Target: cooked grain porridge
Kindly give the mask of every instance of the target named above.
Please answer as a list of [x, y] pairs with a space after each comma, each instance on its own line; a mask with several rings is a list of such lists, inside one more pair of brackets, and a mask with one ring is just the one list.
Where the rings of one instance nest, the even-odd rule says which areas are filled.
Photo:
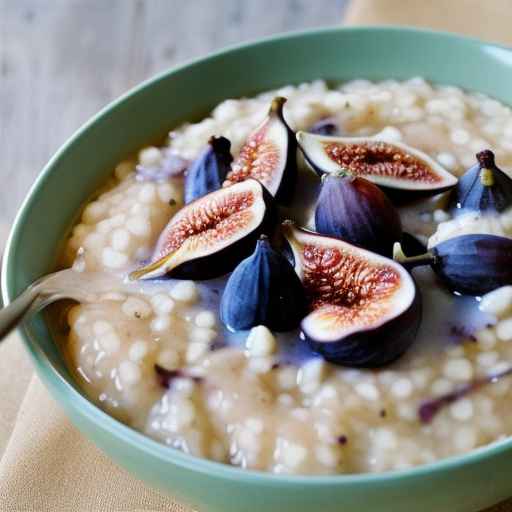
[[[412, 271], [422, 296], [423, 319], [413, 345], [397, 360], [374, 369], [335, 365], [309, 348], [299, 328], [278, 333], [262, 325], [233, 332], [222, 324], [218, 311], [227, 277], [198, 281], [179, 279], [126, 281], [126, 276], [150, 259], [162, 231], [184, 204], [183, 170], [198, 157], [212, 135], [227, 137], [235, 160], [249, 134], [262, 122], [275, 95], [288, 98], [283, 113], [292, 130], [308, 130], [319, 121], [327, 118], [338, 126], [343, 136], [374, 136], [391, 143], [404, 143], [425, 153], [456, 177], [475, 164], [475, 153], [491, 147], [502, 170], [512, 170], [512, 115], [510, 108], [488, 97], [449, 86], [433, 86], [419, 77], [404, 82], [355, 80], [331, 89], [322, 81], [284, 87], [249, 99], [226, 99], [204, 120], [172, 130], [165, 146], [143, 148], [136, 159], [120, 162], [106, 188], [85, 207], [66, 244], [63, 264], [80, 272], [105, 272], [121, 283], [95, 301], [66, 308], [68, 329], [62, 342], [68, 364], [83, 392], [109, 414], [166, 445], [199, 456], [245, 468], [289, 474], [324, 474], [374, 472], [407, 468], [465, 452], [512, 434], [512, 423], [508, 408], [512, 393], [512, 379], [505, 377], [512, 360], [512, 286], [500, 287], [481, 298], [451, 294], [428, 265]], [[399, 207], [403, 229], [430, 247], [462, 234], [479, 233], [512, 237], [512, 209], [493, 215], [469, 214], [452, 219], [442, 193]], [[293, 204], [280, 210], [281, 215], [314, 229], [313, 206], [320, 181], [299, 157], [299, 179]], [[502, 373], [486, 385], [482, 379]]]

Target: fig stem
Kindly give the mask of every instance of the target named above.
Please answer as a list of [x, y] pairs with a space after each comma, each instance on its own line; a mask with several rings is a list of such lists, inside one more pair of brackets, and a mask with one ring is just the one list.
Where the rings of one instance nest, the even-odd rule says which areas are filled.
[[279, 96], [278, 96], [274, 98], [273, 98], [270, 109], [269, 114], [275, 114], [273, 113], [281, 114], [282, 112], [283, 105], [287, 102], [287, 98]]
[[492, 169], [485, 167], [480, 170], [480, 176], [479, 174], [480, 180], [482, 185], [486, 187], [490, 187], [494, 185], [494, 175]]
[[404, 253], [400, 243], [395, 241], [393, 248], [393, 258], [394, 260], [408, 268], [413, 268], [419, 266], [428, 265], [432, 264], [435, 259], [435, 255], [429, 251], [421, 255], [407, 257]]
[[344, 168], [340, 168], [335, 170], [331, 172], [322, 174], [321, 178], [322, 184], [327, 178], [331, 177], [342, 178], [347, 177], [352, 175], [348, 169]]
[[480, 152], [476, 154], [476, 157], [479, 163], [481, 168], [491, 168], [495, 167], [495, 158], [494, 153], [490, 150], [487, 149]]

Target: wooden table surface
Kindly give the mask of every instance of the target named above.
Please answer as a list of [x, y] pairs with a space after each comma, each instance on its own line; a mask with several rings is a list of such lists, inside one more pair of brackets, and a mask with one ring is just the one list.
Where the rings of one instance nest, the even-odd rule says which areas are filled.
[[340, 24], [347, 0], [50, 0], [0, 0], [0, 145], [2, 185], [0, 189], [0, 246], [4, 240], [16, 212], [30, 186], [51, 155], [80, 125], [107, 103], [138, 83], [167, 68], [228, 45], [285, 31]]

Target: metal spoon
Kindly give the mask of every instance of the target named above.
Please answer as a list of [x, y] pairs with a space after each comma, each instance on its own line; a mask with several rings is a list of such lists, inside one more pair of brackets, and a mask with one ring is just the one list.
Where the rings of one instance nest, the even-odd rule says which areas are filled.
[[64, 299], [70, 299], [80, 302], [92, 302], [98, 300], [99, 295], [110, 292], [133, 291], [137, 288], [137, 284], [127, 282], [120, 276], [99, 272], [82, 272], [72, 269], [66, 269], [45, 276], [34, 282], [7, 306], [0, 310], [0, 341], [4, 338], [13, 328], [25, 318], [34, 314], [54, 302]]

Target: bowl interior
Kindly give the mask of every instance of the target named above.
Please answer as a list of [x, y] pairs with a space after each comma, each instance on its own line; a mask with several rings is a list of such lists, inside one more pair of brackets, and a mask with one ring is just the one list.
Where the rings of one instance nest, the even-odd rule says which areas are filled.
[[[512, 51], [472, 40], [433, 32], [387, 28], [383, 29], [358, 28], [326, 30], [283, 36], [228, 50], [161, 75], [140, 86], [106, 108], [73, 136], [50, 161], [33, 187], [18, 216], [5, 254], [2, 272], [2, 286], [4, 299], [7, 303], [36, 278], [51, 270], [56, 263], [56, 251], [84, 202], [109, 175], [119, 160], [186, 120], [196, 120], [223, 99], [243, 96], [290, 83], [298, 83], [319, 78], [337, 82], [357, 78], [377, 80], [389, 78], [402, 79], [420, 76], [434, 82], [449, 84], [483, 92], [512, 105]], [[78, 398], [68, 385], [74, 385], [40, 315], [23, 327], [24, 339], [44, 380], [60, 388], [60, 399], [72, 401]], [[213, 463], [201, 461], [204, 468]]]

